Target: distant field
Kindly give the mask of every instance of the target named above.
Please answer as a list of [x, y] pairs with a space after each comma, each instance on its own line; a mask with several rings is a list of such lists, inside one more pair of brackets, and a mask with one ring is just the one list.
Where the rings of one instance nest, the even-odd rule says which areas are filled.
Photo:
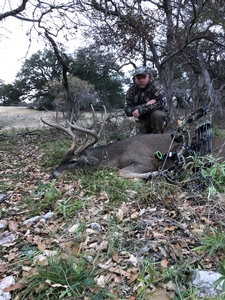
[[25, 107], [4, 107], [0, 106], [0, 130], [6, 130], [14, 128], [18, 129], [22, 128], [26, 128], [30, 129], [39, 128], [44, 126], [43, 122], [39, 119], [42, 117], [51, 122], [53, 120], [53, 116], [49, 112], [33, 110], [34, 109], [29, 109]]
[[[0, 131], [4, 130], [8, 130], [13, 128], [20, 129], [35, 129], [40, 128], [47, 125], [44, 125], [40, 118], [42, 117], [49, 122], [54, 123], [55, 117], [55, 112], [37, 111], [39, 110], [29, 109], [25, 107], [6, 107], [0, 106]], [[92, 125], [93, 121], [92, 112], [86, 112], [78, 119], [83, 121], [82, 126], [87, 127], [87, 122]], [[124, 122], [124, 118], [122, 112], [118, 111], [113, 113], [118, 116], [111, 120], [113, 120], [116, 122]], [[97, 121], [101, 121], [103, 117], [103, 112], [96, 112]], [[108, 111], [108, 116], [110, 119], [110, 114]]]

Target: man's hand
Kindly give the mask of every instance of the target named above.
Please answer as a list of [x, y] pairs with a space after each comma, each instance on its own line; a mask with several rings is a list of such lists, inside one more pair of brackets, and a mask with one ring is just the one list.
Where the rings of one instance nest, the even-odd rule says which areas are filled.
[[[138, 109], [134, 110], [132, 114], [134, 118], [136, 118], [140, 117], [140, 115]], [[156, 100], [154, 99], [149, 100], [145, 105], [148, 106], [149, 106], [156, 103]]]
[[135, 110], [134, 110], [132, 114], [134, 118], [138, 118], [140, 115], [138, 109], [137, 109]]
[[154, 99], [149, 100], [146, 104], [147, 106], [150, 105], [157, 103], [156, 102], [156, 100]]

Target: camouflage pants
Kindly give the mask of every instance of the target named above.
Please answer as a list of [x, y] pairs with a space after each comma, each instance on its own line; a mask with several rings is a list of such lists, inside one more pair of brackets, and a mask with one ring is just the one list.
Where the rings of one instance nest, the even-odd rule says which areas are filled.
[[148, 116], [143, 120], [138, 120], [136, 126], [136, 133], [142, 134], [151, 133], [155, 134], [156, 133], [164, 133], [169, 121], [169, 117], [167, 112], [160, 110], [155, 110]]

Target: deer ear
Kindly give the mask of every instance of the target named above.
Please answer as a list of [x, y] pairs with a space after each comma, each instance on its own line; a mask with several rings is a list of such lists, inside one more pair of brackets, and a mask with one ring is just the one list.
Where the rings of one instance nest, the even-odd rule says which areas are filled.
[[98, 165], [99, 165], [100, 162], [99, 161], [96, 157], [90, 156], [86, 157], [85, 158], [85, 163], [88, 165], [93, 165], [91, 166]]

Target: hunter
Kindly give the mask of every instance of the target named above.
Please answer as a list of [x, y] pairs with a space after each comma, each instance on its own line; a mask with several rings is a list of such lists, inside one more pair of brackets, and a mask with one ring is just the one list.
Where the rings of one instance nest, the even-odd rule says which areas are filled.
[[166, 127], [169, 121], [168, 111], [166, 110], [165, 95], [161, 89], [157, 90], [153, 82], [149, 68], [144, 66], [141, 66], [136, 69], [133, 75], [133, 84], [128, 90], [126, 94], [125, 107], [125, 112], [128, 117], [134, 117], [137, 124], [136, 128], [137, 132], [142, 134], [147, 133], [164, 133]]

